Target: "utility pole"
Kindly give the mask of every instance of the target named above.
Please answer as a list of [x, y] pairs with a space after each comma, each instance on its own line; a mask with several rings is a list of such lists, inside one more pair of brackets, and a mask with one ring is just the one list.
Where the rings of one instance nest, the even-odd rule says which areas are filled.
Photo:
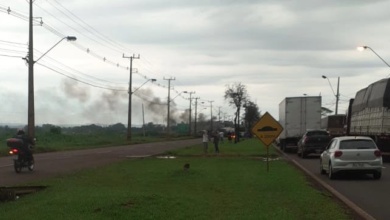
[[336, 98], [336, 108], [335, 111], [336, 109], [335, 114], [336, 116], [338, 114], [338, 110], [339, 96], [340, 96], [339, 91], [340, 77], [338, 77], [337, 87]]
[[191, 114], [192, 104], [192, 100], [191, 95], [196, 93], [194, 92], [194, 90], [193, 92], [189, 92], [190, 98], [189, 114], [189, 134], [191, 137], [191, 116], [192, 112]]
[[125, 58], [129, 59], [130, 63], [130, 72], [129, 83], [129, 87], [128, 91], [129, 95], [128, 114], [128, 123], [127, 140], [130, 141], [131, 141], [132, 136], [131, 132], [132, 116], [132, 65], [133, 59], [140, 59], [140, 55], [138, 54], [137, 58], [133, 53], [133, 56], [128, 57], [123, 54], [123, 58]]
[[170, 89], [171, 91], [170, 86], [170, 84], [171, 80], [175, 80], [175, 78], [170, 78], [166, 79], [164, 76], [164, 80], [168, 80], [168, 92], [167, 105], [168, 103], [167, 111], [168, 109], [167, 116], [167, 132], [169, 136], [170, 133]]
[[29, 5], [29, 37], [28, 58], [28, 135], [31, 139], [35, 137], [35, 116], [34, 95], [34, 74], [33, 41], [33, 0], [30, 0]]
[[211, 117], [210, 122], [210, 128], [212, 132], [213, 130], [213, 122], [212, 107], [212, 102], [215, 102], [213, 101], [207, 101], [210, 102], [210, 113]]
[[198, 97], [194, 98], [195, 100], [195, 117], [194, 124], [195, 122], [194, 127], [194, 133], [196, 136], [197, 132], [197, 100], [200, 98]]
[[142, 102], [142, 111], [143, 125], [143, 135], [145, 138], [145, 123], [144, 110], [144, 106]]

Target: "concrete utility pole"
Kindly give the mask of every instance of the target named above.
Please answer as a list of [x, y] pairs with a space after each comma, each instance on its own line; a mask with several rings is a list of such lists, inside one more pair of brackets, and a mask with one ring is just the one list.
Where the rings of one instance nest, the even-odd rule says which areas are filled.
[[195, 100], [195, 113], [194, 128], [194, 134], [196, 137], [197, 131], [197, 100], [201, 98], [199, 97], [194, 98]]
[[170, 84], [171, 80], [175, 80], [175, 78], [170, 78], [166, 79], [164, 76], [164, 80], [168, 80], [168, 92], [167, 105], [168, 103], [167, 111], [168, 109], [167, 116], [167, 133], [170, 134], [170, 89], [171, 91], [170, 86]]
[[194, 90], [193, 92], [189, 92], [190, 98], [189, 114], [189, 135], [191, 135], [191, 116], [192, 112], [191, 114], [192, 104], [192, 100], [191, 95], [196, 93], [194, 92]]
[[29, 5], [29, 37], [28, 58], [28, 135], [31, 139], [35, 137], [35, 116], [34, 95], [34, 74], [33, 41], [33, 0], [30, 0]]
[[69, 41], [74, 41], [78, 38], [71, 36], [64, 37], [48, 50], [44, 53], [35, 61], [34, 62], [33, 47], [33, 0], [29, 0], [29, 39], [28, 54], [26, 58], [24, 58], [28, 64], [28, 118], [27, 133], [30, 138], [34, 138], [35, 136], [35, 117], [34, 84], [34, 64], [38, 61], [43, 57], [57, 45], [65, 39]]
[[132, 136], [131, 132], [132, 116], [132, 65], [133, 59], [140, 59], [140, 55], [138, 54], [137, 58], [133, 53], [133, 56], [128, 57], [123, 54], [123, 58], [125, 58], [129, 59], [130, 63], [130, 72], [129, 83], [129, 87], [128, 91], [129, 95], [128, 114], [128, 123], [127, 140], [130, 141], [131, 141]]
[[207, 101], [210, 102], [210, 113], [211, 117], [210, 122], [210, 128], [212, 132], [213, 130], [213, 122], [212, 107], [212, 102], [215, 102], [213, 101]]
[[340, 77], [338, 77], [337, 87], [336, 98], [336, 102], [335, 113], [337, 116], [338, 112], [338, 108], [339, 98], [340, 96], [339, 91]]

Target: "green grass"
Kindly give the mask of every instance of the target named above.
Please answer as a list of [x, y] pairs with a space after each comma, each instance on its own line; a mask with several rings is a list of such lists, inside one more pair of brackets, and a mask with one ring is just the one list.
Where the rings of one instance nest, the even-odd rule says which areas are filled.
[[[225, 144], [220, 147], [221, 155], [215, 156], [210, 148], [208, 156], [201, 155], [203, 146], [199, 145], [168, 153], [178, 156], [174, 159], [161, 159], [157, 158], [131, 159], [102, 168], [89, 170], [49, 180], [41, 181], [33, 184], [50, 186], [44, 191], [23, 197], [16, 201], [0, 204], [1, 219], [284, 219], [352, 219], [345, 210], [326, 193], [313, 188], [303, 174], [283, 160], [273, 160], [269, 162], [269, 172], [267, 172], [266, 163], [260, 156], [266, 155], [265, 150], [258, 140], [246, 140], [237, 144]], [[185, 171], [182, 166], [187, 163], [191, 164], [189, 170]], [[274, 149], [270, 148], [270, 154], [275, 155]]]

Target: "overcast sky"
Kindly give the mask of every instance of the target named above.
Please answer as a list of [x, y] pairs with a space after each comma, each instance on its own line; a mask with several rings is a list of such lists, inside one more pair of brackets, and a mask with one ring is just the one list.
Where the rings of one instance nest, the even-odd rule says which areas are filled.
[[[141, 55], [139, 59], [133, 59], [132, 91], [145, 84], [133, 94], [133, 125], [142, 124], [142, 105], [144, 105], [145, 121], [166, 124], [168, 84], [170, 78], [171, 99], [175, 98], [172, 107], [175, 111], [174, 116], [178, 122], [188, 120], [189, 96], [182, 91], [193, 91], [192, 98], [198, 97], [198, 111], [210, 118], [212, 102], [212, 115], [227, 119], [232, 117], [234, 110], [224, 99], [225, 86], [240, 83], [246, 86], [250, 99], [258, 105], [262, 113], [268, 112], [277, 120], [279, 103], [286, 97], [322, 95], [322, 106], [335, 111], [337, 80], [340, 76], [340, 99], [338, 113], [345, 113], [349, 99], [354, 97], [357, 91], [376, 81], [389, 76], [390, 69], [373, 51], [367, 50], [360, 52], [356, 50], [356, 46], [367, 45], [386, 61], [390, 61], [390, 12], [390, 1], [380, 0], [305, 0], [287, 1], [243, 0], [239, 1], [227, 0], [168, 0], [164, 1], [148, 0], [98, 0], [92, 1], [70, 0], [34, 0], [34, 60], [39, 60], [34, 64], [35, 80], [35, 106], [36, 124], [48, 123], [57, 124], [102, 124], [127, 123], [129, 71], [129, 59], [122, 57], [124, 53], [126, 57]], [[28, 67], [22, 58], [27, 56], [29, 6], [26, 0], [0, 0], [0, 111], [0, 123], [27, 123], [27, 101]], [[77, 42], [62, 41], [40, 60], [41, 55], [66, 36], [77, 36]], [[149, 79], [158, 79], [153, 84]], [[195, 107], [193, 99], [192, 113]], [[325, 74], [329, 80], [323, 78]]]

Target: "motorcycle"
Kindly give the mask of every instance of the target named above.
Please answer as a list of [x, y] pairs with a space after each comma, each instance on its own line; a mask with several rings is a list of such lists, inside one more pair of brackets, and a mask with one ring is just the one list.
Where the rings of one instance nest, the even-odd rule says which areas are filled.
[[16, 173], [20, 173], [22, 170], [22, 168], [28, 168], [29, 171], [33, 171], [34, 167], [34, 159], [31, 153], [29, 156], [26, 150], [30, 150], [30, 152], [32, 147], [30, 144], [29, 148], [31, 149], [25, 149], [23, 140], [18, 138], [9, 138], [11, 139], [7, 139], [7, 144], [10, 149], [9, 153], [12, 155], [16, 155], [17, 157], [14, 161], [14, 168]]

